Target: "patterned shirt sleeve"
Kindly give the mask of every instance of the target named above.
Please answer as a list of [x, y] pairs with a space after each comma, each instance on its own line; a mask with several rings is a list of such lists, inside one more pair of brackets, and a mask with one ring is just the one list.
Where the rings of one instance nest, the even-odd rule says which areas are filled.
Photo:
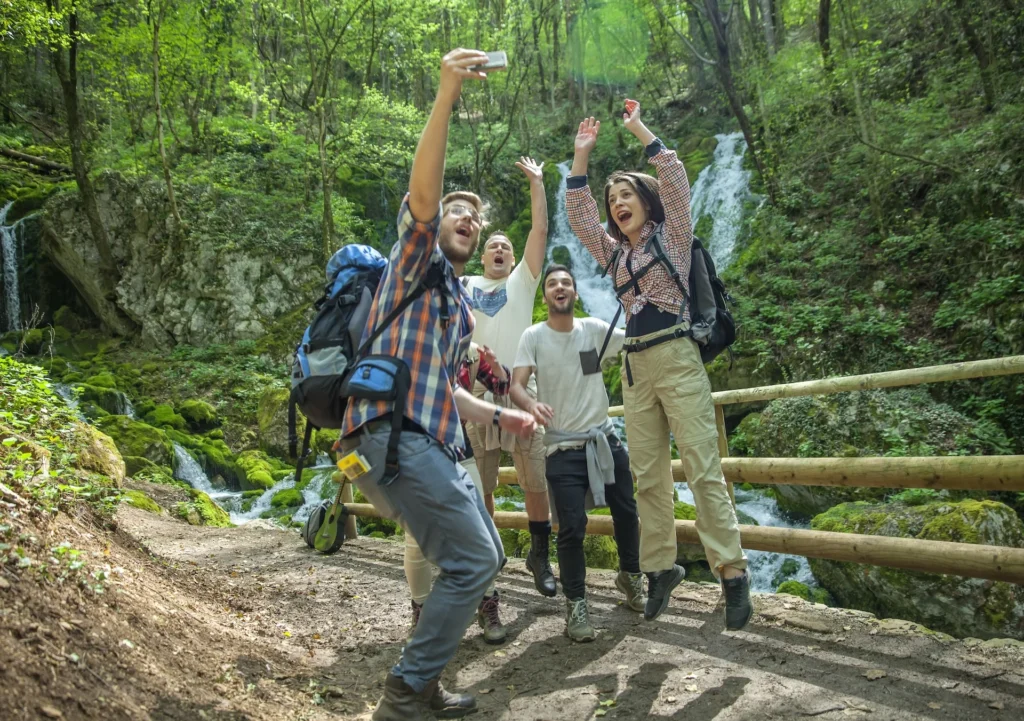
[[392, 252], [390, 260], [394, 264], [396, 273], [406, 282], [412, 282], [422, 277], [431, 261], [431, 257], [437, 247], [437, 237], [440, 226], [441, 214], [440, 203], [438, 209], [438, 213], [431, 221], [424, 223], [415, 219], [409, 206], [409, 195], [407, 192], [400, 209], [397, 223], [399, 240]]
[[665, 212], [664, 237], [664, 249], [670, 260], [683, 279], [688, 279], [691, 264], [692, 226], [690, 211], [690, 188], [685, 168], [674, 151], [667, 148], [660, 139], [655, 139], [646, 148], [649, 162], [657, 168], [660, 182], [660, 196]]
[[601, 222], [597, 205], [586, 182], [586, 176], [572, 176], [567, 180], [566, 203], [566, 211], [571, 229], [603, 269], [607, 266], [613, 253], [619, 245], [605, 230]]
[[477, 377], [492, 394], [496, 396], [505, 396], [509, 391], [511, 373], [507, 367], [503, 365], [502, 368], [505, 374], [505, 379], [501, 380], [496, 376], [493, 368], [481, 357], [479, 363]]

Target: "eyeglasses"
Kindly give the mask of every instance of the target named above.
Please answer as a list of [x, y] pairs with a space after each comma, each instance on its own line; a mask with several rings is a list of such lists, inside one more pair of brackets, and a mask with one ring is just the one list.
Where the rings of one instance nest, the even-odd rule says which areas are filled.
[[481, 225], [481, 216], [473, 209], [463, 205], [450, 205], [446, 212], [451, 215], [456, 217], [460, 217], [468, 214], [472, 222], [479, 226]]

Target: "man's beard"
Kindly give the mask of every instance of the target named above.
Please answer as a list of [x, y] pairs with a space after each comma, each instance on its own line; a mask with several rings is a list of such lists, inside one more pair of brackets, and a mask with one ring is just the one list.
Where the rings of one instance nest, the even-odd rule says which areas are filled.
[[574, 299], [564, 301], [564, 308], [559, 306], [562, 305], [555, 301], [549, 303], [549, 313], [559, 315], [571, 315], [573, 312], [575, 303], [575, 299]]
[[464, 250], [456, 244], [455, 238], [460, 236], [453, 232], [448, 233], [443, 233], [439, 236], [438, 243], [441, 250], [449, 262], [466, 264], [473, 257], [478, 244], [478, 240], [474, 242], [470, 248]]

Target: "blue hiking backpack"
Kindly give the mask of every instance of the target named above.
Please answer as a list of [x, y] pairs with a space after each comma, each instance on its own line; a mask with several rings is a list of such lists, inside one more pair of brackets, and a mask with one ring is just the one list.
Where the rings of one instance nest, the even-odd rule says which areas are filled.
[[[311, 451], [310, 444], [313, 430], [341, 428], [349, 396], [355, 394], [375, 400], [394, 400], [396, 404], [394, 416], [401, 418], [405, 388], [388, 388], [378, 396], [367, 395], [375, 389], [359, 388], [360, 383], [347, 384], [357, 362], [376, 358], [365, 354], [374, 340], [417, 298], [429, 289], [438, 287], [444, 282], [443, 269], [432, 267], [426, 276], [373, 331], [361, 345], [360, 341], [366, 328], [370, 309], [389, 261], [376, 250], [367, 245], [352, 244], [341, 247], [329, 260], [326, 269], [327, 284], [322, 297], [314, 304], [315, 314], [295, 351], [291, 374], [291, 393], [289, 403], [289, 454], [297, 458], [296, 481], [300, 480], [304, 463]], [[301, 454], [298, 454], [297, 409], [306, 417], [306, 425]]]

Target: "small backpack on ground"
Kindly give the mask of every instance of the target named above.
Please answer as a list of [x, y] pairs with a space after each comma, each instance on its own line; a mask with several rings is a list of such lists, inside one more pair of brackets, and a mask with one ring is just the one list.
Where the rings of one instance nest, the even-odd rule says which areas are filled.
[[[698, 237], [693, 237], [691, 247], [691, 261], [688, 286], [691, 292], [687, 291], [680, 274], [667, 256], [662, 242], [664, 227], [662, 222], [655, 230], [645, 243], [645, 250], [656, 258], [632, 275], [631, 280], [623, 285], [614, 285], [617, 297], [621, 299], [624, 294], [632, 289], [639, 293], [639, 280], [657, 264], [661, 264], [676, 284], [684, 299], [677, 322], [681, 322], [684, 310], [688, 307], [690, 311], [690, 328], [686, 331], [660, 337], [643, 345], [647, 347], [678, 337], [690, 337], [698, 344], [702, 361], [707, 364], [730, 347], [736, 338], [736, 324], [727, 305], [732, 299], [718, 275], [712, 257]], [[623, 251], [620, 247], [615, 250], [604, 270], [604, 275], [616, 267]], [[621, 302], [605, 341], [606, 345], [622, 311]]]

